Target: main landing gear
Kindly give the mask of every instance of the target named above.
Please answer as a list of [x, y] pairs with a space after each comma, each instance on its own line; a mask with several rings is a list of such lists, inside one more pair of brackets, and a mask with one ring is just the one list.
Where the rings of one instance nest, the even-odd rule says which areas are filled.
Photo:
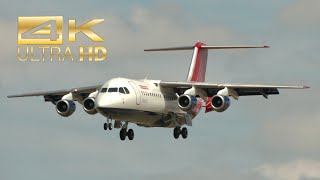
[[134, 138], [134, 131], [131, 129], [127, 130], [128, 124], [128, 122], [123, 123], [125, 124], [121, 124], [121, 129], [119, 134], [120, 136], [120, 138], [123, 142], [126, 138], [127, 136], [129, 140], [133, 140]]
[[175, 139], [178, 139], [180, 135], [181, 135], [183, 139], [186, 139], [188, 135], [188, 131], [186, 127], [185, 127], [181, 129], [181, 127], [175, 127], [173, 133]]

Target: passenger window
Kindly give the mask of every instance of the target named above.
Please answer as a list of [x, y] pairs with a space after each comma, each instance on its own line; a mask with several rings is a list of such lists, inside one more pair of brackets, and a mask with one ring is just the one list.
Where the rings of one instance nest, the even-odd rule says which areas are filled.
[[129, 90], [128, 90], [125, 86], [124, 89], [126, 93], [126, 94], [130, 94]]
[[100, 92], [103, 93], [107, 92], [107, 89], [109, 88], [102, 88]]
[[122, 88], [124, 87], [120, 87], [119, 90], [120, 93], [125, 94], [126, 94], [124, 89]]
[[109, 87], [108, 92], [118, 92], [118, 88], [110, 88]]

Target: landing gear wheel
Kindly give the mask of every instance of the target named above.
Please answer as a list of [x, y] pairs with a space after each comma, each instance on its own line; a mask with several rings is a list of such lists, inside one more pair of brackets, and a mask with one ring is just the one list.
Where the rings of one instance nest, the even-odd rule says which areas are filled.
[[186, 139], [188, 135], [188, 131], [186, 127], [184, 127], [183, 129], [182, 127], [181, 134], [184, 139]]
[[175, 139], [178, 139], [181, 132], [180, 127], [175, 127], [173, 133]]
[[104, 130], [107, 130], [108, 128], [108, 124], [106, 123], [104, 123]]
[[109, 130], [112, 130], [112, 124], [110, 122], [108, 125]]
[[120, 132], [120, 138], [123, 142], [124, 141], [127, 135], [126, 129], [121, 129]]
[[131, 129], [129, 129], [127, 133], [128, 138], [129, 140], [133, 140], [134, 138], [134, 131]]

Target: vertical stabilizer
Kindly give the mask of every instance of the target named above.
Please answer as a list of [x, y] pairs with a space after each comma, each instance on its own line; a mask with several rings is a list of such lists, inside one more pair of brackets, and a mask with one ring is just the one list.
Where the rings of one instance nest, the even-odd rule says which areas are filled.
[[206, 45], [205, 44], [201, 42], [199, 42], [194, 45], [194, 50], [192, 58], [190, 65], [188, 74], [187, 78], [187, 82], [203, 82], [205, 81], [205, 77], [207, 64], [208, 53], [208, 49], [204, 49], [201, 47]]

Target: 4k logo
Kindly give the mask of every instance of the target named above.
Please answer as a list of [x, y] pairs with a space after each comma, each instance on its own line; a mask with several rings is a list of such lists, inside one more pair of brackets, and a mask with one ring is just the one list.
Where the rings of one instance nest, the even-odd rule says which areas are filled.
[[[33, 17], [18, 17], [18, 41], [17, 56], [19, 60], [23, 62], [28, 61], [36, 62], [53, 61], [63, 62], [67, 60], [74, 61], [77, 59], [81, 62], [87, 59], [89, 61], [104, 61], [107, 56], [107, 49], [101, 44], [95, 42], [104, 42], [104, 40], [92, 30], [94, 26], [104, 21], [104, 19], [93, 19], [84, 23], [80, 23], [76, 25], [76, 20], [71, 19], [64, 23], [62, 16], [35, 16]], [[82, 33], [96, 45], [85, 45], [81, 43], [74, 43], [76, 40], [76, 36], [78, 33]], [[67, 23], [67, 28], [63, 27]]]
[[[42, 44], [61, 45], [63, 42], [63, 16], [37, 16], [35, 17], [18, 17], [18, 44], [21, 45], [44, 45]], [[90, 39], [95, 42], [102, 42], [105, 40], [98, 35], [90, 28], [93, 26], [105, 20], [103, 19], [94, 19], [80, 26], [76, 27], [76, 20], [69, 20], [68, 25], [68, 42], [76, 42], [76, 34], [80, 32], [84, 33]]]

